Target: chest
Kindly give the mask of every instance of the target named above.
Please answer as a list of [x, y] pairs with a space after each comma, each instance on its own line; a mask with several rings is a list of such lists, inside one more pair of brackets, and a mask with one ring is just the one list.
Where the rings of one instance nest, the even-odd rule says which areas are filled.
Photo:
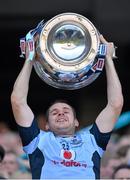
[[49, 159], [62, 160], [70, 160], [85, 161], [83, 160], [91, 161], [92, 156], [94, 151], [95, 151], [89, 138], [85, 138], [81, 136], [73, 136], [75, 137], [67, 138], [53, 137], [45, 142], [44, 140], [44, 144], [46, 145], [42, 145], [40, 148], [43, 153], [45, 158]]

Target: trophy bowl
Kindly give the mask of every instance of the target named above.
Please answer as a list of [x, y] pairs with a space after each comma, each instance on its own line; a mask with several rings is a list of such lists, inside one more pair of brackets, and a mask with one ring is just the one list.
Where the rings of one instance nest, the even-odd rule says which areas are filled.
[[68, 90], [72, 90], [79, 89], [88, 85], [94, 81], [98, 77], [102, 70], [104, 65], [105, 51], [105, 45], [101, 44], [99, 37], [99, 33], [93, 24], [85, 17], [79, 14], [73, 13], [63, 13], [54, 17], [45, 23], [41, 21], [35, 30], [35, 35], [38, 37], [35, 43], [36, 59], [34, 64], [34, 68], [39, 77], [45, 82], [53, 87]]

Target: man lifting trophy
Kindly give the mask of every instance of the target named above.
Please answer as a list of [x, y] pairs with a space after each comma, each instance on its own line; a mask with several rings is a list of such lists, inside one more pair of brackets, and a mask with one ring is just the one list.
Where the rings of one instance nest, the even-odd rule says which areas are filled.
[[[101, 36], [92, 23], [86, 18], [78, 14], [70, 13], [65, 13], [57, 16], [45, 23], [43, 21], [34, 29], [27, 34], [25, 39], [21, 39], [21, 45], [22, 56], [25, 56], [25, 62], [15, 82], [11, 97], [11, 101], [13, 112], [16, 122], [18, 125], [18, 129], [22, 142], [24, 151], [28, 154], [32, 175], [32, 179], [100, 179], [100, 162], [110, 138], [112, 130], [121, 112], [123, 104], [123, 98], [121, 85], [113, 61], [113, 55], [115, 52], [114, 44], [106, 41], [102, 35]], [[33, 65], [40, 78], [48, 84], [54, 87], [67, 90], [72, 90], [81, 88], [87, 86], [95, 80], [101, 72], [105, 63], [107, 87], [107, 103], [103, 110], [99, 114], [94, 122], [89, 127], [82, 130], [76, 131], [76, 129], [79, 125], [75, 110], [70, 104], [62, 100], [57, 100], [50, 105], [46, 113], [46, 122], [44, 131], [39, 129], [35, 115], [31, 108], [28, 104], [27, 99], [29, 88], [29, 83]], [[46, 94], [49, 98], [52, 95], [47, 92], [43, 92], [41, 97], [46, 99]]]
[[[30, 48], [35, 48], [36, 53], [37, 61], [35, 61], [34, 66], [36, 72], [43, 81], [52, 86], [58, 88], [70, 90], [74, 89], [78, 89], [88, 85], [94, 81], [102, 71], [104, 64], [104, 60], [106, 53], [106, 46], [100, 42], [99, 33], [92, 23], [85, 17], [81, 15], [73, 13], [64, 13], [56, 16], [51, 19], [47, 22], [41, 21], [35, 29], [30, 31], [26, 37], [26, 41], [30, 42]], [[22, 53], [26, 53], [22, 50], [23, 44], [23, 39], [21, 39], [21, 45], [20, 45]], [[38, 39], [34, 40], [36, 35]]]

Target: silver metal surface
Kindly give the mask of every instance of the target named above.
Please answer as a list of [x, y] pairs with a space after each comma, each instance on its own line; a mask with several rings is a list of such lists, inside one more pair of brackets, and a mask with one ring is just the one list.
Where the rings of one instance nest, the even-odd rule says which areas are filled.
[[[99, 49], [100, 44], [99, 35], [96, 29], [92, 23], [88, 19], [81, 15], [73, 13], [64, 13], [56, 16], [44, 24], [40, 31], [37, 32], [38, 38], [36, 44], [36, 56], [37, 58], [34, 65], [35, 70], [39, 77], [48, 84], [54, 87], [68, 90], [72, 90], [81, 88], [88, 85], [94, 81], [102, 71], [92, 68], [97, 66], [98, 58], [97, 56]], [[97, 69], [102, 69], [101, 67]]]
[[47, 43], [48, 49], [54, 58], [56, 58], [66, 62], [69, 61], [70, 63], [70, 61], [74, 63], [79, 60], [83, 58], [89, 52], [91, 45], [91, 39], [88, 33], [85, 32], [83, 28], [77, 26], [77, 25], [70, 23], [71, 24], [67, 23], [65, 24], [61, 23], [61, 24], [52, 29], [49, 35]]

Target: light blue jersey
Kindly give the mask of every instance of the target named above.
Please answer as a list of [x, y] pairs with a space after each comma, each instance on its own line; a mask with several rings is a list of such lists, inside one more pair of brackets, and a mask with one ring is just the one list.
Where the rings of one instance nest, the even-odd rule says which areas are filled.
[[34, 120], [30, 128], [26, 128], [18, 126], [20, 135], [22, 140], [23, 146], [24, 151], [29, 155], [30, 164], [31, 168], [32, 176], [33, 179], [100, 179], [100, 160], [106, 148], [111, 133], [101, 133], [97, 126], [95, 122], [90, 129], [85, 131], [85, 130], [77, 132], [73, 137], [62, 137], [56, 136], [51, 132], [40, 131], [35, 120]]

